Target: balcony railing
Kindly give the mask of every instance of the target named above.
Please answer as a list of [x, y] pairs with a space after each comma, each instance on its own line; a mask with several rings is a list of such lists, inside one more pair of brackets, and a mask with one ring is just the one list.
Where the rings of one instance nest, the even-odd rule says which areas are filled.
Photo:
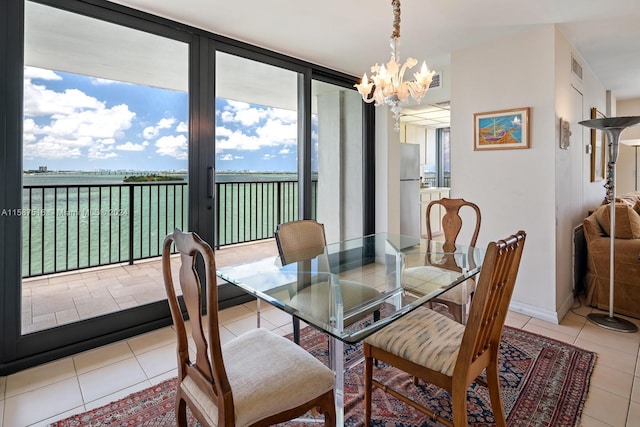
[[[148, 183], [41, 186], [28, 185], [23, 187], [23, 208], [21, 212], [23, 229], [22, 270], [23, 278], [111, 264], [134, 261], [161, 255], [163, 238], [175, 228], [188, 229], [188, 183]], [[264, 182], [216, 182], [216, 247], [271, 238], [278, 223], [298, 219], [298, 183], [294, 181], [268, 181]], [[315, 209], [316, 180], [312, 189], [313, 213]]]

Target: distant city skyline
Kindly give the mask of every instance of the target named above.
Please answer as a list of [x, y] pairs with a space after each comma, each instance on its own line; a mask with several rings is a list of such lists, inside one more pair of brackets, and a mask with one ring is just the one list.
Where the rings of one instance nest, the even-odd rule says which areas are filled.
[[[50, 171], [94, 171], [99, 170], [160, 171], [187, 170], [188, 142], [188, 94], [183, 92], [107, 80], [75, 74], [25, 66], [24, 90], [23, 170], [37, 170], [43, 165]], [[216, 169], [220, 171], [295, 172], [297, 164], [297, 112], [218, 98], [216, 102]]]

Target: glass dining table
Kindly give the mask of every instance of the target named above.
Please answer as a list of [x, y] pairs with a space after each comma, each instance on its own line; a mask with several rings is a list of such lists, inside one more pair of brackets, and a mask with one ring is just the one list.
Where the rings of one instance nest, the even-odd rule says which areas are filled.
[[[352, 363], [345, 363], [344, 346], [358, 343], [379, 329], [455, 287], [473, 286], [472, 279], [480, 270], [484, 256], [484, 249], [458, 245], [452, 248], [434, 240], [386, 233], [379, 233], [327, 245], [322, 254], [308, 260], [282, 265], [278, 257], [270, 257], [217, 269], [217, 276], [256, 297], [258, 302], [258, 326], [260, 326], [260, 300], [286, 312], [329, 336], [329, 365], [336, 374], [335, 389], [337, 425], [342, 425], [344, 418], [344, 372], [362, 359], [351, 358]], [[379, 292], [360, 298], [353, 294], [354, 285], [373, 287]]]

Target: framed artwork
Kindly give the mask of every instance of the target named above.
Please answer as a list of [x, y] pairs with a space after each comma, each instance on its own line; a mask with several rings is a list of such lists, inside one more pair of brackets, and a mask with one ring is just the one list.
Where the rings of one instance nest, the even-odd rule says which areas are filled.
[[513, 109], [474, 114], [474, 150], [518, 149], [530, 147], [529, 140], [529, 107]]
[[[606, 169], [606, 135], [602, 130], [594, 129], [590, 129], [591, 135], [591, 183], [605, 179]], [[605, 118], [606, 116], [595, 108], [591, 108], [591, 119]]]

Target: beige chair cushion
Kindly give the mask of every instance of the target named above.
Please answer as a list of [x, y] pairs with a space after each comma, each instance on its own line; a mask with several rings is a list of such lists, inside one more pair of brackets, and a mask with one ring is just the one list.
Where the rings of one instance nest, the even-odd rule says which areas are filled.
[[[302, 313], [316, 319], [324, 319], [329, 320], [330, 312], [330, 282], [318, 282], [301, 290], [291, 298], [290, 304]], [[340, 286], [342, 297], [343, 306], [345, 311], [378, 297], [380, 294], [375, 288], [361, 284], [362, 283], [346, 280], [340, 280]], [[348, 325], [379, 308], [379, 305], [364, 312], [359, 316], [355, 316], [344, 323]]]
[[[636, 212], [632, 206], [624, 202], [617, 202], [615, 205], [615, 237], [622, 239], [635, 239], [640, 238], [640, 215]], [[601, 205], [594, 213], [596, 219], [598, 223], [602, 228], [608, 237], [610, 234], [610, 205]]]
[[406, 315], [367, 338], [365, 342], [397, 356], [446, 375], [452, 376], [464, 332], [464, 326], [432, 310], [423, 307], [419, 307]]
[[[222, 349], [224, 362], [234, 401], [236, 426], [240, 427], [252, 424], [261, 419], [301, 405], [332, 389], [334, 385], [334, 373], [320, 361], [291, 341], [265, 329], [255, 329], [227, 342]], [[188, 376], [180, 385], [181, 389], [191, 397], [208, 417], [211, 425], [217, 425], [217, 407], [196, 385]]]

